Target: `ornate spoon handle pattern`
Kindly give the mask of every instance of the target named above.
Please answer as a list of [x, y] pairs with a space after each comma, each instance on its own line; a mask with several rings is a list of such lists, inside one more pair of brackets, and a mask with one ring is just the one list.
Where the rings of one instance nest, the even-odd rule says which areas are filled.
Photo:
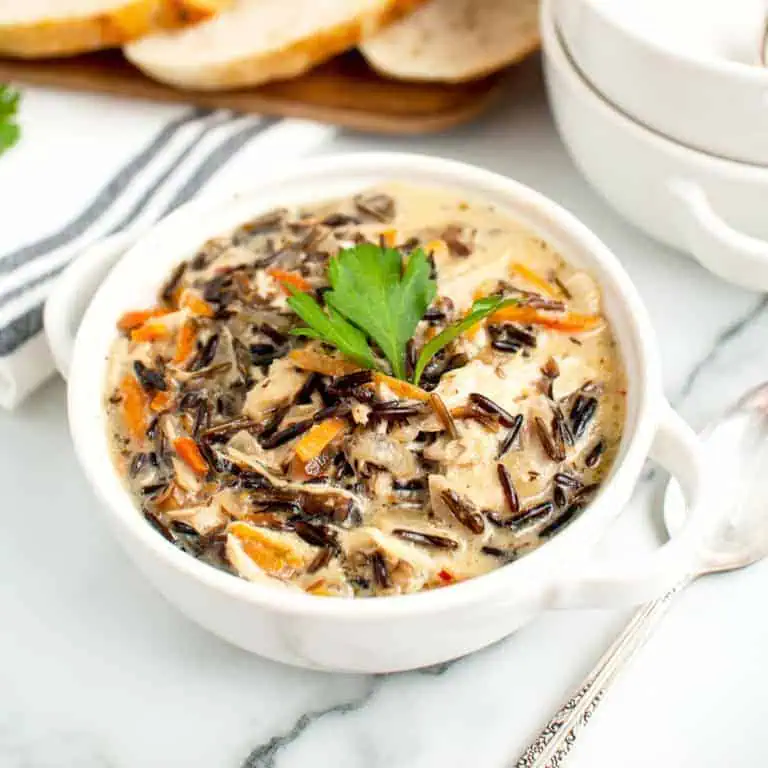
[[687, 578], [677, 584], [663, 596], [641, 607], [618, 637], [604, 654], [579, 688], [558, 711], [514, 764], [514, 768], [560, 768], [582, 729], [588, 722], [609, 686], [621, 670], [645, 643], [667, 611], [675, 595], [691, 582], [691, 578]]

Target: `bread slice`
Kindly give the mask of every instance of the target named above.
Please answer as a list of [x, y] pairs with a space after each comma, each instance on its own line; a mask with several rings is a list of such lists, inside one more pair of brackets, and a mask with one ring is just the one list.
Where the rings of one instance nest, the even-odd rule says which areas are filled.
[[209, 21], [183, 30], [150, 35], [124, 47], [127, 58], [149, 75], [159, 80], [181, 88], [204, 90], [228, 89], [255, 85], [269, 81], [297, 76], [323, 61], [349, 48], [419, 5], [424, 0], [235, 0], [233, 6]]
[[118, 47], [129, 41], [146, 34], [159, 26], [177, 26], [209, 18], [231, 0], [0, 0], [0, 55], [22, 58], [37, 58], [66, 56], [111, 47]]
[[360, 48], [369, 63], [384, 75], [405, 80], [459, 82], [476, 79], [522, 59], [538, 48], [539, 42], [538, 17], [538, 0], [431, 0], [413, 14], [363, 42]]

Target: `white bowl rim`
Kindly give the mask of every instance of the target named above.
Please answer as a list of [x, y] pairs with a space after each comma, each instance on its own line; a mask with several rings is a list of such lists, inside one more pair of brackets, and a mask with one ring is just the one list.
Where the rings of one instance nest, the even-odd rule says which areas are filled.
[[768, 85], [768, 69], [726, 59], [715, 59], [701, 58], [689, 53], [677, 50], [641, 33], [630, 25], [621, 23], [609, 14], [603, 12], [599, 6], [600, 0], [579, 0], [591, 6], [594, 13], [600, 16], [602, 20], [623, 35], [658, 54], [675, 60], [680, 64], [694, 70], [705, 70], [718, 76], [724, 75], [730, 78], [736, 77], [749, 84]]
[[[256, 583], [226, 573], [193, 558], [159, 536], [137, 511], [132, 499], [113, 469], [109, 487], [94, 466], [93, 455], [106, 449], [106, 433], [98, 443], [78, 428], [103, 407], [78, 395], [81, 387], [92, 375], [97, 375], [103, 392], [104, 365], [83, 366], [89, 355], [88, 326], [99, 319], [95, 313], [99, 297], [136, 250], [159, 234], [175, 227], [178, 221], [247, 198], [249, 191], [222, 199], [198, 199], [184, 205], [155, 226], [133, 246], [100, 287], [86, 311], [76, 339], [70, 376], [68, 404], [71, 431], [78, 458], [102, 505], [120, 525], [129, 528], [135, 540], [170, 567], [214, 590], [278, 613], [359, 621], [440, 612], [502, 596], [504, 582], [528, 572], [541, 571], [546, 557], [554, 558], [594, 522], [588, 512], [597, 506], [608, 488], [637, 480], [629, 474], [635, 466], [639, 468], [646, 456], [655, 427], [656, 409], [662, 398], [660, 367], [649, 318], [634, 285], [611, 250], [570, 212], [531, 188], [493, 172], [456, 161], [415, 154], [388, 152], [358, 153], [322, 156], [303, 163], [303, 168], [310, 166], [313, 172], [352, 173], [366, 167], [377, 175], [386, 176], [390, 166], [453, 174], [457, 185], [494, 187], [512, 202], [532, 208], [561, 228], [573, 245], [587, 252], [600, 265], [593, 271], [609, 282], [622, 300], [624, 315], [635, 350], [640, 379], [629, 384], [638, 404], [633, 433], [624, 435], [625, 445], [600, 493], [570, 525], [532, 553], [488, 573], [446, 587], [413, 594], [366, 599], [320, 598], [305, 593]], [[258, 196], [273, 185], [301, 176], [302, 169], [289, 169], [266, 179], [250, 191]], [[158, 285], [165, 274], [158, 275]]]
[[541, 25], [541, 34], [545, 52], [562, 71], [566, 71], [579, 82], [575, 84], [596, 106], [628, 132], [642, 140], [653, 145], [659, 150], [687, 164], [705, 166], [708, 172], [714, 171], [722, 175], [743, 178], [748, 176], [763, 180], [768, 180], [768, 166], [739, 160], [730, 159], [688, 146], [634, 119], [600, 93], [579, 69], [568, 50], [564, 37], [555, 20], [552, 0], [542, 0]]

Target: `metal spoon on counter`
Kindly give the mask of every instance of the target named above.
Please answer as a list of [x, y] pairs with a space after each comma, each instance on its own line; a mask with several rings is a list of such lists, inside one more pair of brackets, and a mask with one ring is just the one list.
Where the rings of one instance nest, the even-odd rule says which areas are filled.
[[[722, 511], [705, 540], [699, 563], [694, 571], [659, 598], [642, 606], [576, 691], [547, 724], [514, 764], [514, 768], [561, 768], [574, 743], [616, 677], [648, 639], [672, 604], [675, 596], [698, 577], [708, 574], [738, 569], [757, 562], [768, 555], [768, 502], [765, 498], [765, 476], [768, 469], [768, 382], [750, 392], [701, 434], [707, 460], [723, 479], [721, 493], [711, 503], [720, 505]], [[665, 496], [665, 521], [671, 535], [678, 529], [684, 516], [685, 504], [679, 485], [671, 481]]]

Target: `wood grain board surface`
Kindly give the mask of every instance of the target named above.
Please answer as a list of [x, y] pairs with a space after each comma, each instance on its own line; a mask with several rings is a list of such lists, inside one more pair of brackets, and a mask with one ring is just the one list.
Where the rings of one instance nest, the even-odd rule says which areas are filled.
[[301, 77], [241, 91], [203, 92], [181, 91], [149, 79], [127, 62], [118, 51], [109, 51], [66, 59], [34, 61], [0, 60], [0, 80], [154, 100], [186, 103], [215, 108], [227, 108], [243, 112], [312, 119], [366, 131], [395, 134], [413, 134], [437, 132], [471, 120], [487, 107], [501, 88], [505, 73], [498, 73], [477, 81], [454, 85], [435, 83], [409, 83], [386, 79], [375, 73], [358, 53], [349, 53], [332, 60]]

